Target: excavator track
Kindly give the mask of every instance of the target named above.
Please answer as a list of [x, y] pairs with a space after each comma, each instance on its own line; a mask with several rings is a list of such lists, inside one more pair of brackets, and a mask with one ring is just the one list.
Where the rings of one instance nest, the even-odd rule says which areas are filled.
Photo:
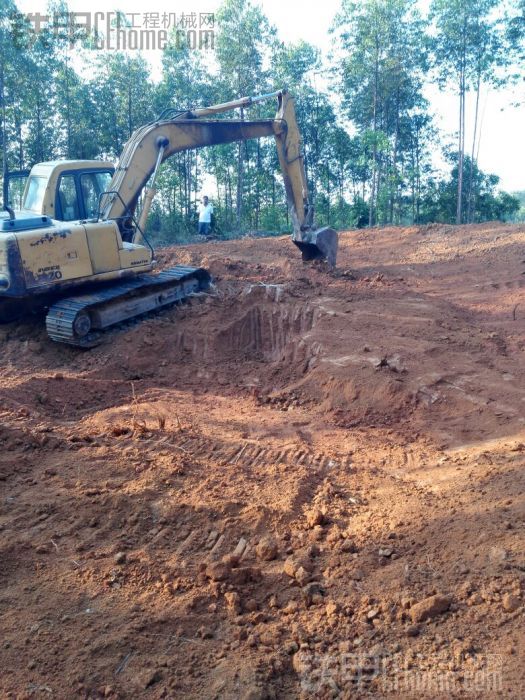
[[203, 268], [177, 266], [156, 274], [144, 274], [105, 288], [99, 289], [90, 293], [63, 298], [50, 307], [46, 319], [46, 327], [48, 335], [53, 341], [79, 347], [89, 348], [99, 344], [102, 331], [123, 321], [128, 320], [152, 311], [160, 310], [208, 288], [211, 282], [210, 274]]

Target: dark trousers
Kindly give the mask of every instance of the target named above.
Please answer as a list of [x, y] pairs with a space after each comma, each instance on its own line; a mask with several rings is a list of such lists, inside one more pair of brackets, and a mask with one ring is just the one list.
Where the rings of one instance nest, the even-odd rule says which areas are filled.
[[201, 235], [208, 235], [210, 231], [210, 223], [208, 222], [199, 222], [198, 233]]

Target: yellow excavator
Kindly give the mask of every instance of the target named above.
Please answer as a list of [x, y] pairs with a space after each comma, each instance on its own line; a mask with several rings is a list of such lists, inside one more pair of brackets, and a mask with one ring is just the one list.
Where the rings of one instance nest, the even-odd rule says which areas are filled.
[[[9, 322], [34, 309], [47, 309], [46, 326], [49, 337], [55, 341], [81, 347], [96, 345], [103, 330], [118, 323], [173, 304], [209, 287], [212, 279], [206, 269], [178, 266], [154, 274], [154, 251], [143, 232], [155, 193], [155, 183], [160, 166], [171, 155], [185, 150], [270, 136], [275, 138], [293, 229], [291, 238], [306, 260], [320, 259], [335, 267], [338, 237], [332, 228], [314, 229], [313, 208], [309, 196], [293, 99], [286, 90], [270, 94], [188, 111], [167, 110], [154, 122], [137, 129], [126, 144], [115, 169], [111, 163], [99, 161], [69, 161], [42, 163], [33, 167], [26, 182], [21, 209], [17, 212], [6, 205], [7, 216], [0, 218], [0, 322]], [[219, 114], [239, 108], [245, 108], [267, 98], [278, 98], [278, 109], [275, 119], [248, 120], [212, 118]], [[135, 213], [144, 190], [143, 202], [139, 217]]]

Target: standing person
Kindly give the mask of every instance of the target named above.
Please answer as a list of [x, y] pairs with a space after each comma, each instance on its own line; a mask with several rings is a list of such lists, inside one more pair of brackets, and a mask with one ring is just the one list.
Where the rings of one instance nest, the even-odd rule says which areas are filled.
[[211, 225], [211, 217], [213, 213], [213, 205], [209, 201], [208, 197], [204, 196], [198, 210], [199, 216], [198, 233], [202, 235], [206, 236], [210, 233]]

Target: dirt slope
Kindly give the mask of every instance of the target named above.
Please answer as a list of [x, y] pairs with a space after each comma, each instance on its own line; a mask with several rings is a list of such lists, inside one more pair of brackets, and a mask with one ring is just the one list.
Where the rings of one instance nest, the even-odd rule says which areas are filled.
[[161, 265], [183, 262], [207, 265], [217, 281], [212, 295], [114, 332], [98, 348], [86, 353], [50, 343], [38, 322], [0, 328], [2, 360], [0, 391], [0, 552], [1, 698], [162, 698], [429, 697], [522, 698], [525, 693], [524, 595], [525, 591], [525, 227], [494, 225], [395, 229], [343, 233], [337, 272], [304, 265], [288, 239], [245, 240], [164, 250]]

